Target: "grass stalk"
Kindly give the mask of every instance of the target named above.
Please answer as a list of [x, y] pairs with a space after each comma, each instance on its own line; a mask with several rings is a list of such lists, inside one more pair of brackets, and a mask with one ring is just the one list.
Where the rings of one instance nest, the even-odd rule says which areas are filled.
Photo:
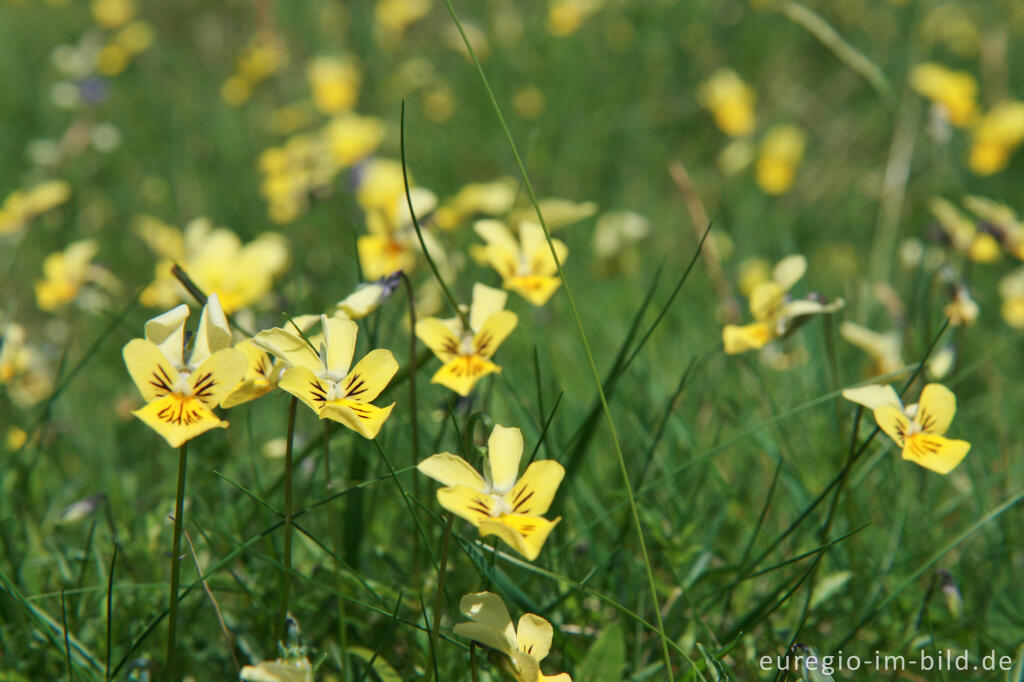
[[278, 639], [283, 641], [286, 634], [286, 622], [289, 611], [292, 563], [293, 509], [292, 483], [294, 431], [298, 399], [292, 396], [289, 406], [285, 456], [284, 485], [284, 535], [283, 568], [281, 574], [281, 601], [278, 621], [279, 635]]
[[180, 445], [179, 452], [178, 474], [172, 542], [170, 588], [169, 600], [167, 649], [165, 662], [164, 679], [169, 681], [174, 679], [176, 667], [175, 655], [176, 651], [176, 636], [178, 612], [178, 596], [180, 579], [181, 559], [182, 525], [186, 484], [187, 460], [187, 442]]

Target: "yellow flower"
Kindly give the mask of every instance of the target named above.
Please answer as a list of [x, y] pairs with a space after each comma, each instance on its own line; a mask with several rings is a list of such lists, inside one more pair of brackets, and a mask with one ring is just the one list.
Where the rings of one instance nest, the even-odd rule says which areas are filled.
[[1024, 227], [1014, 210], [1004, 204], [979, 196], [966, 196], [963, 202], [965, 207], [984, 223], [1003, 243], [1007, 251], [1017, 259], [1024, 260]]
[[114, 29], [119, 28], [133, 19], [137, 11], [135, 3], [131, 0], [93, 0], [91, 7], [93, 17], [97, 24], [106, 29]]
[[99, 248], [94, 240], [83, 240], [69, 245], [64, 251], [56, 252], [47, 256], [43, 264], [44, 279], [36, 280], [35, 287], [37, 303], [42, 311], [52, 311], [74, 300], [83, 286], [89, 283], [95, 284], [107, 291], [113, 292], [120, 288], [120, 282], [106, 269], [91, 262]]
[[978, 230], [977, 224], [961, 212], [951, 203], [939, 197], [934, 197], [930, 203], [930, 209], [949, 241], [955, 249], [963, 253], [972, 261], [980, 263], [992, 263], [1000, 258], [1000, 244], [992, 234]]
[[339, 168], [347, 168], [373, 153], [383, 141], [385, 130], [384, 123], [379, 119], [350, 113], [333, 117], [323, 129], [324, 143], [331, 153]]
[[99, 73], [106, 76], [116, 76], [125, 70], [129, 63], [130, 56], [118, 43], [110, 43], [102, 48], [96, 55], [96, 68]]
[[41, 183], [28, 190], [23, 190], [16, 191], [7, 196], [0, 208], [0, 235], [12, 234], [25, 228], [36, 217], [66, 202], [71, 197], [71, 188], [68, 183], [60, 180], [54, 180]]
[[971, 325], [975, 322], [980, 312], [979, 307], [970, 295], [969, 291], [965, 285], [954, 285], [950, 302], [945, 306], [943, 311], [944, 315], [950, 319], [950, 324], [954, 326]]
[[953, 126], [962, 128], [971, 125], [977, 117], [977, 83], [973, 75], [965, 71], [954, 71], [935, 63], [923, 63], [914, 67], [910, 74], [910, 84], [913, 89], [937, 106]]
[[314, 133], [305, 133], [292, 136], [281, 146], [266, 149], [259, 157], [258, 165], [264, 175], [260, 188], [261, 194], [268, 200], [271, 219], [279, 223], [286, 223], [295, 219], [309, 204], [311, 197], [329, 192], [332, 184], [340, 168], [328, 146], [327, 136], [322, 130]]
[[518, 682], [571, 682], [571, 677], [566, 673], [550, 676], [544, 675], [540, 670], [540, 663], [549, 653], [553, 637], [553, 629], [549, 622], [534, 614], [524, 614], [515, 627], [501, 598], [489, 591], [464, 595], [460, 601], [460, 612], [471, 621], [454, 625], [454, 633], [493, 648], [508, 657], [509, 671]]
[[773, 128], [767, 132], [761, 144], [759, 156], [756, 167], [756, 176], [758, 185], [766, 194], [779, 195], [788, 192], [792, 185], [797, 171], [803, 158], [806, 136], [802, 130], [792, 125], [781, 125]]
[[30, 407], [50, 395], [53, 387], [53, 375], [42, 354], [35, 348], [26, 344], [27, 334], [21, 325], [11, 322], [4, 324], [0, 321], [0, 384], [15, 405], [21, 408]]
[[845, 321], [840, 324], [839, 329], [841, 336], [849, 342], [868, 353], [873, 360], [873, 364], [869, 370], [868, 376], [894, 373], [904, 366], [902, 354], [902, 338], [898, 331], [892, 331], [885, 333], [879, 333], [850, 321]]
[[503, 177], [491, 182], [467, 184], [437, 210], [434, 221], [441, 229], [452, 230], [460, 226], [468, 219], [478, 215], [484, 215], [494, 217], [504, 215], [512, 208], [518, 193], [517, 183], [511, 178]]
[[754, 107], [756, 100], [756, 95], [753, 89], [739, 77], [737, 73], [730, 69], [724, 68], [716, 71], [699, 86], [698, 99], [701, 105], [710, 110], [717, 126], [726, 134], [735, 137], [741, 137], [750, 133], [755, 125], [755, 116]]
[[597, 0], [550, 0], [547, 18], [548, 31], [553, 35], [559, 37], [564, 37], [576, 32], [585, 20], [592, 14], [601, 8], [601, 3]]
[[459, 317], [443, 320], [431, 317], [417, 321], [415, 334], [444, 364], [431, 379], [432, 383], [438, 383], [464, 396], [468, 395], [479, 379], [491, 373], [500, 372], [501, 368], [489, 360], [500, 345], [514, 329], [517, 323], [517, 317], [513, 312], [503, 310], [507, 297], [505, 292], [477, 283], [473, 289], [473, 300], [468, 312], [469, 329], [465, 328]]
[[213, 411], [244, 377], [247, 361], [244, 353], [231, 347], [231, 333], [216, 294], [211, 294], [203, 310], [190, 352], [186, 353], [185, 323], [190, 313], [188, 306], [183, 304], [148, 321], [145, 326], [145, 338], [131, 340], [124, 346], [123, 355], [128, 371], [147, 404], [132, 413], [162, 436], [173, 448], [213, 428], [226, 428], [228, 423], [220, 419]]
[[358, 97], [361, 80], [361, 74], [358, 66], [353, 58], [317, 57], [311, 60], [307, 68], [307, 76], [312, 92], [314, 104], [324, 114], [336, 114], [349, 111], [355, 106]]
[[903, 406], [896, 391], [890, 386], [871, 385], [842, 391], [846, 399], [872, 409], [878, 426], [902, 449], [902, 457], [937, 473], [948, 474], [963, 460], [972, 445], [966, 441], [943, 438], [956, 411], [956, 399], [953, 393], [941, 384], [932, 383], [925, 386], [920, 396], [919, 403]]
[[285, 366], [279, 362], [275, 362], [273, 358], [249, 338], [239, 343], [234, 347], [245, 355], [247, 362], [247, 368], [241, 381], [222, 401], [221, 406], [226, 409], [254, 400], [268, 393], [277, 387]]
[[[518, 240], [505, 224], [497, 220], [487, 219], [477, 221], [473, 228], [486, 244], [485, 254], [488, 262], [503, 279], [504, 288], [514, 291], [536, 306], [544, 305], [559, 287], [558, 269], [540, 224], [530, 221], [521, 223]], [[551, 239], [559, 262], [564, 263], [568, 255], [568, 248], [561, 240]]]
[[251, 39], [237, 59], [237, 75], [251, 85], [256, 85], [267, 79], [281, 68], [285, 62], [287, 57], [283, 42], [272, 33], [260, 32]]
[[303, 401], [322, 419], [331, 419], [343, 424], [368, 439], [374, 439], [393, 410], [394, 403], [382, 409], [370, 404], [384, 389], [398, 370], [398, 364], [389, 350], [379, 349], [371, 351], [352, 368], [358, 325], [350, 319], [321, 317], [323, 334], [310, 340], [317, 345], [316, 351], [301, 335], [289, 330], [275, 328], [258, 333], [254, 340], [256, 345], [272, 354], [287, 366], [279, 382], [279, 387]]
[[[593, 201], [577, 202], [568, 199], [553, 197], [539, 199], [540, 209], [548, 228], [553, 231], [580, 221], [597, 213], [598, 205]], [[533, 222], [537, 220], [535, 208], [530, 204], [515, 209], [509, 214], [508, 221], [510, 225], [519, 225], [525, 222]]]
[[155, 32], [151, 24], [142, 20], [131, 22], [118, 31], [114, 38], [115, 43], [130, 56], [135, 56], [145, 51], [153, 44], [155, 37]]
[[1001, 310], [1004, 320], [1012, 327], [1016, 329], [1024, 328], [1024, 266], [1001, 278], [999, 285], [999, 292], [1003, 300]]
[[240, 672], [240, 679], [246, 682], [313, 682], [313, 668], [306, 657], [296, 659], [278, 659], [274, 661], [267, 661], [261, 662], [255, 666], [244, 666]]
[[170, 272], [172, 264], [177, 262], [205, 293], [217, 293], [226, 312], [232, 313], [262, 300], [271, 290], [274, 278], [283, 271], [289, 260], [286, 238], [278, 234], [266, 232], [244, 245], [236, 234], [226, 228], [213, 228], [209, 218], [199, 218], [190, 222], [183, 232], [151, 217], [143, 216], [136, 220], [135, 232], [163, 259], [156, 267], [156, 280], [143, 291], [140, 299], [145, 306], [166, 306], [188, 296]]
[[395, 273], [379, 280], [358, 285], [355, 291], [336, 305], [337, 314], [341, 315], [353, 320], [361, 319], [373, 312], [391, 295], [401, 282], [401, 273]]
[[447, 452], [432, 455], [418, 465], [419, 471], [446, 486], [438, 490], [437, 497], [442, 507], [476, 526], [481, 536], [496, 535], [530, 561], [536, 559], [546, 539], [561, 517], [551, 521], [542, 516], [549, 508], [564, 474], [563, 466], [552, 460], [540, 460], [532, 462], [520, 478], [518, 474], [523, 447], [522, 433], [518, 428], [495, 425], [489, 438], [484, 477], [461, 457]]
[[996, 105], [982, 117], [973, 131], [971, 148], [969, 152], [968, 165], [973, 172], [979, 175], [989, 175], [999, 172], [1007, 166], [1011, 155], [1024, 139], [1024, 102], [1010, 100], [1002, 102]]
[[813, 297], [793, 300], [787, 293], [805, 273], [807, 265], [806, 259], [800, 255], [790, 255], [778, 262], [772, 270], [772, 277], [755, 285], [749, 296], [749, 306], [755, 322], [746, 326], [726, 325], [723, 330], [723, 342], [725, 353], [736, 354], [763, 347], [773, 340], [784, 337], [794, 330], [810, 316], [831, 313], [845, 305], [841, 298], [826, 304]]
[[594, 254], [601, 262], [602, 266], [618, 268], [624, 271], [634, 270], [639, 264], [640, 259], [635, 249], [629, 247], [646, 238], [650, 232], [650, 221], [644, 216], [630, 210], [605, 212], [597, 220], [592, 241]]
[[390, 38], [400, 38], [408, 27], [428, 14], [432, 4], [431, 0], [377, 0], [374, 10], [375, 21], [377, 29], [382, 32]]

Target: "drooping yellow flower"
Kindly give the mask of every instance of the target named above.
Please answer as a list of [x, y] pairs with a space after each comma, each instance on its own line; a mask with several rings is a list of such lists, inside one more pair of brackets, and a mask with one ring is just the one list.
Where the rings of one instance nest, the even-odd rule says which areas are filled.
[[[277, 328], [259, 332], [254, 339], [256, 345], [270, 353], [287, 366], [280, 380], [279, 386], [308, 405], [322, 419], [330, 419], [341, 423], [368, 439], [375, 438], [394, 407], [394, 403], [384, 408], [370, 404], [384, 389], [398, 370], [398, 363], [388, 349], [371, 350], [352, 368], [358, 325], [350, 319], [321, 316], [322, 335], [307, 340], [294, 331]], [[316, 351], [309, 343], [316, 343]]]
[[549, 622], [534, 614], [524, 614], [515, 627], [502, 599], [489, 591], [464, 595], [460, 601], [460, 612], [471, 621], [454, 625], [454, 633], [490, 647], [507, 656], [507, 671], [519, 682], [571, 682], [571, 677], [566, 673], [550, 676], [542, 674], [539, 663], [549, 654], [553, 637], [553, 629]]
[[564, 37], [576, 32], [588, 17], [601, 8], [603, 3], [598, 0], [550, 0], [548, 9], [547, 22], [548, 31], [553, 35], [559, 37]]
[[842, 337], [871, 356], [873, 363], [868, 371], [868, 376], [874, 376], [893, 373], [905, 366], [902, 355], [902, 336], [895, 330], [884, 333], [876, 332], [868, 328], [849, 321], [845, 321], [840, 324], [839, 330]]
[[432, 455], [418, 465], [419, 471], [446, 486], [437, 491], [438, 502], [446, 509], [476, 526], [481, 536], [496, 535], [530, 561], [535, 560], [548, 536], [560, 519], [550, 520], [543, 517], [550, 506], [564, 474], [564, 467], [552, 460], [540, 460], [532, 462], [520, 478], [518, 474], [523, 448], [523, 437], [518, 428], [495, 425], [488, 441], [488, 452], [483, 477], [461, 457], [447, 452]]
[[241, 381], [222, 401], [221, 406], [226, 409], [254, 400], [265, 395], [278, 386], [284, 369], [283, 363], [277, 362], [265, 351], [255, 344], [253, 340], [247, 339], [238, 343], [235, 347], [245, 355], [247, 362], [247, 368]]
[[1016, 329], [1024, 328], [1024, 267], [1021, 267], [1002, 278], [999, 284], [999, 292], [1002, 299], [1001, 313], [1007, 324]]
[[98, 250], [98, 244], [90, 239], [71, 243], [65, 250], [49, 254], [42, 265], [44, 278], [36, 281], [35, 288], [37, 303], [41, 310], [52, 311], [75, 300], [82, 288], [87, 284], [94, 284], [109, 292], [116, 292], [120, 287], [120, 283], [109, 270], [98, 265], [92, 264], [92, 260]]
[[878, 425], [902, 450], [902, 457], [926, 468], [941, 474], [948, 474], [962, 461], [972, 446], [967, 441], [946, 439], [944, 435], [948, 429], [956, 410], [956, 399], [954, 394], [941, 384], [932, 383], [924, 386], [918, 403], [904, 407], [895, 390], [890, 386], [873, 385], [843, 390], [843, 397], [871, 409]]
[[771, 341], [788, 335], [810, 316], [834, 312], [845, 305], [841, 298], [826, 304], [815, 297], [792, 299], [787, 293], [805, 273], [807, 266], [806, 259], [800, 255], [790, 255], [778, 262], [772, 270], [772, 278], [754, 285], [749, 297], [749, 306], [755, 322], [744, 326], [728, 324], [723, 328], [723, 345], [726, 353], [735, 354], [762, 348]]
[[362, 319], [377, 309], [384, 301], [388, 299], [401, 282], [401, 273], [394, 273], [379, 280], [360, 284], [352, 294], [336, 304], [336, 314], [342, 315], [353, 320]]
[[1024, 139], [1024, 102], [1009, 100], [998, 103], [980, 119], [972, 134], [972, 142], [968, 158], [968, 166], [977, 175], [989, 175], [1002, 171], [1008, 165], [1010, 157]]
[[470, 183], [461, 188], [454, 196], [443, 203], [436, 211], [435, 222], [441, 229], [452, 230], [463, 225], [469, 219], [478, 215], [496, 217], [504, 215], [512, 208], [518, 194], [517, 183], [511, 178], [503, 177], [493, 181], [482, 183]]
[[782, 195], [790, 190], [803, 157], [806, 140], [806, 134], [799, 128], [792, 125], [780, 125], [769, 130], [762, 141], [756, 167], [756, 177], [758, 185], [767, 195]]
[[910, 74], [911, 87], [941, 110], [943, 115], [953, 126], [961, 128], [971, 125], [977, 117], [977, 82], [970, 72], [951, 70], [939, 64], [933, 63], [923, 63], [914, 67]]
[[246, 373], [247, 361], [243, 352], [230, 347], [231, 333], [216, 294], [211, 294], [203, 310], [191, 349], [186, 351], [185, 323], [190, 313], [188, 306], [183, 304], [148, 321], [145, 326], [145, 338], [132, 339], [124, 346], [123, 355], [128, 371], [147, 404], [132, 413], [162, 436], [173, 448], [211, 429], [227, 427], [228, 423], [220, 419], [213, 411], [238, 384]]
[[361, 82], [361, 73], [354, 57], [325, 57], [321, 56], [311, 60], [307, 68], [307, 76], [311, 89], [315, 106], [323, 113], [332, 115], [352, 110], [357, 101]]
[[18, 190], [7, 196], [0, 207], [0, 235], [12, 234], [25, 228], [36, 217], [66, 202], [71, 197], [71, 187], [66, 181], [54, 180], [41, 183], [27, 190]]
[[[530, 221], [521, 223], [518, 240], [503, 222], [485, 218], [474, 223], [474, 229], [485, 242], [485, 258], [502, 278], [504, 288], [514, 291], [536, 306], [544, 305], [559, 287], [558, 269], [540, 224]], [[558, 239], [551, 240], [559, 262], [564, 263], [568, 255], [568, 247]]]
[[999, 241], [990, 233], [979, 230], [975, 221], [969, 218], [960, 211], [951, 203], [939, 197], [934, 197], [930, 203], [930, 209], [952, 246], [973, 261], [980, 263], [991, 263], [997, 261], [1001, 254]]
[[753, 131], [756, 120], [754, 108], [756, 97], [754, 90], [732, 69], [723, 68], [716, 71], [699, 86], [698, 99], [701, 105], [710, 111], [718, 128], [731, 137], [743, 137]]
[[0, 385], [17, 407], [26, 408], [36, 404], [50, 395], [54, 384], [53, 373], [41, 352], [36, 348], [27, 344], [27, 333], [20, 324], [0, 321]]
[[205, 293], [217, 293], [225, 311], [231, 313], [257, 303], [269, 294], [275, 277], [285, 269], [289, 259], [287, 241], [279, 234], [267, 232], [245, 245], [235, 233], [226, 228], [214, 228], [208, 218], [198, 218], [190, 222], [183, 232], [153, 217], [143, 216], [136, 221], [135, 231], [162, 260], [156, 265], [156, 279], [143, 292], [140, 299], [144, 305], [156, 307], [170, 305], [179, 300], [187, 299], [188, 295], [171, 273], [171, 266], [177, 262]]
[[468, 311], [469, 329], [465, 328], [460, 317], [443, 320], [431, 317], [417, 321], [415, 332], [417, 336], [444, 364], [431, 379], [432, 383], [438, 383], [464, 396], [468, 395], [479, 379], [491, 373], [500, 372], [501, 368], [490, 360], [500, 345], [516, 326], [517, 320], [515, 313], [503, 309], [507, 299], [505, 292], [478, 283], [474, 285], [472, 303]]

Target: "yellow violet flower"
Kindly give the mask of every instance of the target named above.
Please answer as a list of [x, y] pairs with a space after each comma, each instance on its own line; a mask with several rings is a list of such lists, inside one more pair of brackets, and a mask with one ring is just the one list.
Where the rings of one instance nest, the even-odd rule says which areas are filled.
[[[546, 197], [538, 201], [548, 229], [554, 231], [583, 220], [597, 213], [599, 205], [592, 201], [577, 202], [572, 200], [555, 197]], [[508, 216], [508, 225], [519, 226], [526, 222], [537, 222], [536, 210], [531, 203], [514, 209]]]
[[432, 0], [377, 0], [374, 9], [374, 14], [377, 30], [383, 34], [386, 39], [396, 39], [401, 38], [405, 31], [413, 24], [428, 14], [432, 4]]
[[105, 29], [115, 29], [120, 27], [132, 20], [136, 14], [137, 10], [136, 4], [131, 0], [92, 0], [90, 7], [94, 19], [98, 25]]
[[953, 285], [951, 300], [943, 309], [943, 314], [950, 319], [950, 324], [954, 326], [971, 325], [976, 321], [980, 311], [979, 307], [971, 296], [967, 287], [961, 284]]
[[382, 409], [370, 404], [384, 389], [398, 370], [398, 364], [389, 350], [379, 349], [371, 351], [352, 368], [358, 325], [350, 319], [320, 317], [323, 334], [309, 340], [318, 346], [316, 350], [298, 333], [280, 328], [259, 332], [254, 339], [256, 345], [274, 355], [287, 366], [279, 382], [279, 387], [303, 401], [322, 419], [331, 419], [343, 424], [368, 439], [375, 438], [394, 407], [394, 403]]
[[15, 405], [21, 408], [30, 407], [50, 395], [53, 387], [53, 377], [48, 364], [40, 351], [26, 343], [27, 333], [21, 325], [13, 322], [4, 323], [0, 320], [0, 384]]
[[806, 259], [800, 255], [790, 255], [778, 262], [772, 270], [771, 278], [754, 286], [749, 297], [749, 306], [755, 322], [744, 326], [728, 324], [723, 328], [723, 345], [726, 353], [735, 354], [762, 348], [773, 340], [784, 337], [793, 331], [809, 316], [834, 312], [844, 305], [842, 298], [826, 304], [813, 297], [793, 300], [787, 293], [805, 273], [807, 265]]
[[914, 67], [910, 74], [910, 85], [918, 93], [932, 102], [953, 126], [963, 128], [973, 123], [977, 116], [977, 83], [973, 75], [965, 71], [954, 71], [935, 63], [923, 63]]
[[440, 229], [451, 230], [458, 228], [468, 219], [479, 214], [494, 217], [504, 215], [513, 208], [518, 192], [516, 181], [508, 177], [503, 177], [491, 182], [467, 184], [436, 210], [435, 223]]
[[317, 57], [311, 60], [307, 68], [307, 76], [312, 92], [314, 105], [324, 114], [334, 114], [349, 111], [354, 107], [357, 101], [361, 82], [361, 73], [355, 60], [351, 57], [340, 58], [334, 57]]
[[941, 474], [948, 474], [962, 461], [972, 446], [967, 441], [946, 439], [944, 435], [948, 429], [956, 410], [956, 399], [954, 394], [941, 384], [932, 383], [924, 386], [918, 403], [904, 406], [895, 390], [890, 386], [872, 385], [845, 390], [841, 393], [847, 399], [871, 409], [878, 425], [902, 450], [902, 457], [926, 468]]
[[226, 409], [254, 400], [268, 393], [278, 386], [284, 367], [283, 363], [275, 362], [273, 358], [250, 339], [246, 339], [234, 346], [245, 355], [247, 362], [247, 367], [242, 380], [222, 401], [221, 406]]
[[120, 288], [120, 282], [106, 269], [91, 262], [98, 250], [98, 244], [93, 240], [83, 240], [70, 244], [65, 250], [51, 254], [44, 260], [43, 267], [44, 278], [36, 281], [35, 288], [37, 303], [42, 311], [52, 311], [74, 300], [83, 286], [89, 283], [95, 284], [107, 291], [113, 292]]
[[698, 90], [698, 99], [701, 105], [710, 111], [717, 126], [725, 133], [733, 137], [743, 137], [753, 131], [756, 122], [754, 108], [756, 97], [754, 90], [732, 69], [723, 68], [712, 73], [710, 77], [701, 84]]
[[550, 0], [547, 18], [547, 26], [549, 33], [557, 37], [564, 37], [576, 32], [587, 18], [602, 7], [603, 2], [596, 0]]
[[19, 190], [8, 195], [0, 206], [0, 235], [13, 234], [25, 228], [36, 217], [66, 202], [71, 197], [71, 187], [66, 181], [54, 180], [41, 183], [27, 190]]
[[566, 673], [550, 676], [542, 674], [539, 663], [549, 654], [553, 637], [553, 629], [549, 622], [534, 614], [524, 614], [515, 626], [502, 599], [489, 591], [464, 595], [460, 601], [460, 612], [471, 621], [454, 625], [454, 633], [493, 648], [508, 657], [508, 672], [519, 682], [571, 682], [571, 677]]
[[245, 354], [231, 347], [231, 333], [216, 294], [211, 294], [203, 309], [191, 351], [186, 353], [185, 323], [190, 313], [188, 306], [183, 304], [145, 323], [145, 338], [130, 340], [123, 349], [123, 355], [128, 371], [147, 404], [132, 413], [162, 436], [173, 448], [213, 428], [226, 428], [228, 423], [220, 419], [213, 411], [244, 377], [247, 364]]
[[442, 507], [476, 526], [481, 536], [496, 535], [530, 561], [535, 560], [552, 529], [562, 519], [548, 520], [542, 516], [549, 508], [564, 474], [564, 467], [552, 460], [540, 460], [532, 462], [520, 478], [518, 474], [523, 448], [523, 437], [518, 428], [495, 425], [488, 441], [488, 450], [484, 477], [461, 457], [447, 452], [432, 455], [418, 465], [419, 471], [446, 486], [438, 490], [437, 497]]
[[[369, 210], [366, 215], [366, 223], [369, 234], [357, 238], [357, 250], [364, 275], [371, 279], [379, 279], [398, 271], [409, 272], [415, 268], [421, 248], [403, 190], [402, 194], [388, 210]], [[436, 207], [437, 199], [433, 193], [423, 188], [413, 187], [410, 191], [410, 196], [417, 219], [421, 221]], [[442, 247], [424, 228], [422, 234], [427, 247], [435, 260], [442, 254]]]
[[1002, 301], [1001, 313], [1007, 324], [1016, 329], [1024, 328], [1024, 266], [1012, 272], [1001, 279], [998, 288]]
[[[559, 287], [560, 281], [557, 275], [557, 267], [540, 224], [530, 221], [521, 223], [518, 240], [505, 224], [498, 220], [484, 219], [474, 223], [474, 230], [486, 242], [485, 255], [487, 260], [503, 279], [503, 287], [519, 294], [536, 307], [544, 305]], [[551, 239], [559, 262], [564, 263], [568, 255], [568, 248], [561, 240]]]
[[432, 383], [439, 383], [464, 396], [468, 395], [479, 379], [491, 373], [500, 372], [501, 368], [489, 360], [500, 345], [516, 326], [517, 318], [515, 313], [503, 309], [508, 298], [505, 292], [478, 283], [474, 285], [472, 303], [468, 311], [469, 329], [465, 328], [460, 317], [443, 320], [432, 317], [418, 320], [415, 330], [416, 335], [444, 364], [431, 379]]
[[1001, 171], [1008, 165], [1010, 156], [1024, 139], [1024, 101], [1003, 101], [995, 106], [982, 117], [973, 131], [972, 142], [968, 158], [968, 166], [976, 175], [990, 175]]
[[353, 320], [362, 319], [376, 310], [395, 290], [401, 284], [401, 273], [394, 273], [377, 281], [359, 284], [354, 292], [340, 302], [336, 304], [336, 314], [342, 315]]
[[843, 321], [839, 327], [840, 335], [847, 341], [868, 353], [872, 357], [873, 363], [868, 372], [868, 377], [896, 372], [904, 366], [902, 354], [902, 336], [895, 330], [884, 333], [876, 332], [868, 328], [849, 321]]
[[282, 659], [261, 662], [254, 666], [247, 665], [242, 668], [239, 679], [245, 682], [314, 682], [313, 669], [307, 657], [302, 658]]
[[991, 234], [979, 230], [976, 222], [965, 215], [950, 202], [935, 196], [930, 203], [930, 208], [947, 238], [954, 248], [967, 256], [970, 260], [980, 263], [992, 263], [999, 259], [1001, 254], [999, 241]]
[[349, 167], [373, 153], [383, 141], [385, 130], [384, 123], [378, 118], [362, 116], [352, 113], [337, 115], [327, 123], [323, 130], [324, 142], [339, 169]]
[[983, 222], [986, 228], [995, 233], [996, 237], [1003, 243], [1007, 251], [1014, 257], [1020, 260], [1024, 260], [1024, 227], [1014, 210], [1008, 206], [984, 197], [976, 196], [966, 196], [963, 201], [964, 206]]
[[761, 142], [760, 153], [756, 166], [756, 179], [759, 186], [767, 195], [782, 195], [790, 190], [803, 157], [806, 140], [806, 135], [800, 128], [790, 125], [780, 125], [769, 130]]

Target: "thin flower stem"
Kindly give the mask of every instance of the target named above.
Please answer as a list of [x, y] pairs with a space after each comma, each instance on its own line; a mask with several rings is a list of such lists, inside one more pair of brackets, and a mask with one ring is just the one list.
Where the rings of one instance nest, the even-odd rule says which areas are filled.
[[187, 443], [183, 443], [179, 450], [178, 476], [174, 520], [171, 557], [170, 600], [168, 616], [168, 634], [167, 649], [164, 676], [164, 680], [174, 680], [175, 666], [176, 635], [178, 608], [178, 595], [180, 579], [180, 569], [182, 530], [182, 522], [184, 511], [184, 500], [186, 484], [187, 460]]
[[[419, 459], [419, 438], [416, 384], [417, 361], [416, 354], [417, 340], [415, 329], [417, 320], [416, 316], [414, 292], [410, 281], [405, 273], [401, 271], [400, 275], [407, 294], [410, 326], [410, 343], [409, 356], [410, 424], [412, 442], [411, 451], [411, 466], [417, 466]], [[420, 571], [420, 548], [418, 535], [413, 538], [413, 573], [418, 576]], [[413, 481], [413, 495], [418, 499], [420, 495], [421, 486], [420, 477], [416, 476]]]
[[440, 625], [440, 616], [444, 599], [445, 579], [454, 515], [449, 513], [443, 533], [443, 537], [440, 561], [438, 572], [438, 583], [434, 606], [433, 624], [430, 630], [430, 664], [428, 668], [428, 677], [427, 682], [431, 682], [436, 666], [436, 649], [437, 635]]
[[279, 614], [278, 624], [280, 634], [279, 640], [283, 641], [286, 634], [286, 621], [289, 611], [290, 591], [291, 587], [293, 518], [292, 480], [294, 431], [298, 398], [292, 397], [289, 407], [285, 457], [284, 484], [284, 546], [283, 567], [281, 577], [281, 606]]

